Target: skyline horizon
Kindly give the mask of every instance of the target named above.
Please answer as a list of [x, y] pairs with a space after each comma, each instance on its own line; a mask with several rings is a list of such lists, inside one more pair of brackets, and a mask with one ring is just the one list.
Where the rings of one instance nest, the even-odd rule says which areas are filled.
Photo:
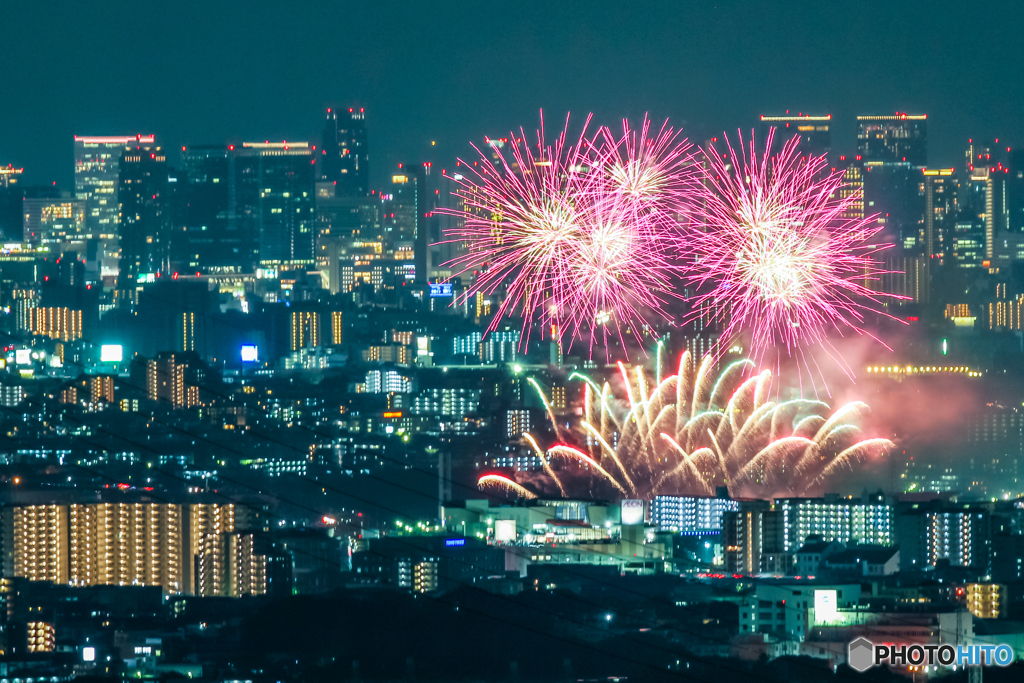
[[[243, 143], [289, 141], [319, 146], [322, 131], [317, 131], [315, 126], [310, 126], [309, 135], [287, 135], [271, 137], [243, 134], [227, 134], [220, 140], [175, 140], [171, 143], [165, 142], [159, 130], [141, 129], [134, 133], [123, 131], [87, 131], [70, 134], [70, 143], [63, 154], [69, 158], [57, 175], [66, 176], [64, 181], [51, 177], [41, 178], [28, 163], [17, 163], [11, 159], [0, 158], [0, 166], [11, 166], [24, 171], [21, 175], [22, 182], [28, 186], [55, 185], [59, 188], [74, 188], [74, 141], [79, 138], [103, 137], [116, 138], [155, 137], [155, 141], [151, 139], [142, 141], [163, 148], [176, 167], [179, 162], [182, 147], [213, 147]], [[785, 112], [758, 114], [749, 129], [742, 127], [736, 129], [736, 133], [742, 133], [746, 139], [751, 134], [757, 137], [761, 116], [780, 117], [795, 116], [829, 117], [829, 124], [834, 134], [838, 130], [841, 135], [833, 135], [833, 140], [839, 139], [843, 141], [832, 145], [830, 155], [842, 155], [856, 152], [856, 123], [858, 117], [899, 115], [924, 116], [930, 124], [936, 119], [928, 112], [915, 113], [908, 110], [896, 110], [891, 114], [886, 112], [866, 113], [862, 112], [847, 116], [837, 115], [833, 112], [805, 111], [796, 114]], [[373, 117], [371, 112], [367, 112], [367, 131], [370, 144], [369, 160], [371, 177], [378, 190], [387, 185], [386, 180], [392, 169], [403, 163], [415, 163], [434, 160], [437, 156], [420, 155], [418, 159], [396, 159], [382, 171], [374, 161], [373, 144]], [[951, 168], [955, 171], [962, 169], [963, 163], [957, 164], [962, 158], [967, 145], [975, 139], [997, 143], [1001, 140], [1009, 140], [1009, 144], [1013, 145], [1013, 141], [1003, 137], [962, 136], [961, 147], [958, 151], [950, 152], [956, 156], [937, 161], [933, 157], [934, 144], [929, 144], [929, 159], [926, 168]], [[699, 135], [689, 135], [684, 121], [682, 129], [683, 136], [697, 148], [701, 148], [715, 136], [725, 135], [734, 140], [732, 130], [716, 131], [706, 125]], [[451, 152], [450, 161], [464, 160], [472, 155], [473, 145], [492, 136], [482, 131], [477, 138], [466, 141], [464, 152]], [[551, 122], [564, 120], [563, 115], [554, 120], [545, 114], [545, 125], [549, 127]], [[652, 121], [667, 121], [669, 125], [675, 125], [671, 117], [659, 118], [651, 117]], [[570, 121], [585, 118], [587, 114], [573, 116], [571, 112], [567, 112]], [[611, 126], [623, 119], [614, 121], [598, 122], [598, 126]], [[47, 165], [56, 168], [51, 155], [46, 155]], [[428, 142], [423, 148], [427, 150], [438, 148]], [[643, 119], [644, 114], [639, 117], [628, 117], [631, 122]], [[540, 115], [547, 110], [538, 110], [537, 123], [540, 124]], [[332, 106], [323, 108], [324, 112], [332, 110]], [[498, 134], [503, 135], [514, 133], [509, 131]], [[533, 132], [524, 125], [528, 133]]]
[[956, 167], [968, 138], [1023, 140], [1024, 61], [1011, 50], [1024, 6], [966, 6], [953, 2], [862, 3], [856, 11], [811, 2], [765, 8], [728, 0], [682, 6], [656, 0], [625, 9], [618, 3], [596, 0], [582, 12], [570, 5], [531, 2], [415, 6], [383, 0], [371, 6], [315, 1], [281, 11], [277, 3], [255, 1], [181, 8], [177, 3], [153, 2], [140, 14], [135, 6], [118, 0], [99, 8], [26, 3], [6, 8], [0, 36], [7, 48], [0, 83], [9, 105], [0, 110], [0, 164], [25, 168], [30, 183], [69, 185], [72, 172], [70, 137], [89, 133], [156, 132], [166, 149], [219, 142], [233, 135], [250, 139], [317, 139], [328, 105], [361, 106], [369, 111], [372, 186], [381, 186], [398, 161], [417, 162], [435, 139], [434, 158], [472, 156], [469, 142], [535, 125], [540, 108], [559, 119], [569, 111], [614, 126], [621, 118], [669, 120], [693, 141], [757, 125], [758, 115], [795, 111], [833, 113], [834, 150], [852, 150], [856, 114], [907, 111], [930, 116], [930, 166]]

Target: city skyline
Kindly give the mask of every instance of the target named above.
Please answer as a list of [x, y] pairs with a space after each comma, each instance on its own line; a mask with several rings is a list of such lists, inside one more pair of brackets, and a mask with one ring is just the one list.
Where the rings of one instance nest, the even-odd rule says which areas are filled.
[[1024, 116], [1024, 71], [1017, 47], [1024, 5], [903, 2], [757, 4], [731, 0], [558, 3], [356, 1], [50, 4], [45, 0], [0, 9], [0, 444], [0, 683], [122, 681], [549, 683], [571, 681], [802, 683], [1020, 681], [1024, 670]]
[[[372, 9], [349, 7], [346, 22], [337, 25], [347, 40], [329, 41], [332, 4], [320, 1], [279, 16], [270, 5], [247, 5], [247, 13], [234, 12], [231, 5], [205, 8], [187, 21], [203, 36], [195, 42], [211, 49], [183, 50], [173, 39], [188, 14], [150, 5], [146, 29], [132, 31], [133, 14], [109, 8], [105, 14], [74, 7], [46, 20], [51, 30], [38, 36], [39, 45], [25, 45], [26, 27], [42, 21], [39, 5], [13, 7], [0, 33], [11, 48], [0, 86], [22, 105], [0, 113], [0, 160], [25, 168], [28, 181], [70, 186], [68, 137], [156, 132], [168, 149], [246, 139], [319, 139], [321, 112], [328, 106], [365, 107], [373, 152], [371, 186], [382, 187], [393, 165], [432, 153], [452, 157], [469, 155], [469, 142], [506, 133], [542, 108], [554, 116], [595, 110], [601, 124], [614, 125], [620, 117], [670, 119], [695, 142], [736, 128], [755, 129], [759, 115], [801, 111], [833, 114], [835, 151], [853, 151], [856, 115], [909, 111], [929, 114], [932, 141], [929, 164], [955, 168], [967, 138], [1023, 138], [1017, 83], [1024, 78], [1020, 59], [1011, 54], [978, 71], [966, 58], [940, 48], [973, 26], [991, 37], [992, 45], [1010, 44], [1010, 20], [992, 20], [994, 8], [965, 8], [955, 3], [906, 4], [886, 9], [886, 27], [872, 26], [870, 7], [850, 15], [813, 5], [770, 12], [723, 2], [699, 12], [656, 2], [630, 14], [599, 6], [581, 14], [560, 6], [531, 15], [528, 8], [438, 6], [430, 9], [387, 5]], [[77, 36], [88, 34], [107, 47], [92, 53], [91, 69], [70, 59]], [[240, 56], [255, 37], [267, 56], [265, 69], [256, 69]], [[574, 41], [558, 41], [558, 26], [574, 25]], [[52, 86], [29, 98], [26, 90], [42, 77]], [[128, 48], [141, 57], [125, 62], [118, 57]], [[495, 55], [515, 54], [511, 69]]]

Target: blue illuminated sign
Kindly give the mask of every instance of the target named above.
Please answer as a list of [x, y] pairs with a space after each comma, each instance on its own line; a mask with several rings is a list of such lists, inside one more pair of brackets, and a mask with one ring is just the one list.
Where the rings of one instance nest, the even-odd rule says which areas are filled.
[[429, 283], [430, 291], [430, 297], [449, 297], [453, 296], [453, 289], [451, 283]]
[[445, 547], [460, 547], [465, 545], [466, 540], [463, 538], [456, 539], [445, 539]]

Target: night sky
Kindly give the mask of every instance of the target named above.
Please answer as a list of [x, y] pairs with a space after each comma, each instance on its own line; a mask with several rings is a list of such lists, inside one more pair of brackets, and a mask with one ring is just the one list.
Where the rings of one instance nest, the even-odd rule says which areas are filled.
[[215, 2], [61, 2], [1, 0], [0, 23], [0, 165], [24, 166], [28, 182], [73, 186], [73, 135], [154, 133], [165, 148], [253, 139], [318, 140], [325, 106], [361, 106], [367, 108], [373, 185], [381, 187], [397, 161], [449, 160], [472, 153], [467, 142], [506, 133], [515, 126], [535, 127], [539, 108], [556, 128], [568, 110], [581, 120], [591, 110], [606, 124], [647, 113], [683, 126], [697, 142], [721, 130], [750, 129], [761, 113], [833, 113], [833, 148], [839, 152], [853, 149], [856, 114], [902, 111], [929, 114], [930, 165], [961, 166], [966, 139], [996, 137], [1024, 145], [1024, 2], [913, 1], [713, 2], [678, 0], [667, 2], [441, 2], [349, 2], [322, 0]]

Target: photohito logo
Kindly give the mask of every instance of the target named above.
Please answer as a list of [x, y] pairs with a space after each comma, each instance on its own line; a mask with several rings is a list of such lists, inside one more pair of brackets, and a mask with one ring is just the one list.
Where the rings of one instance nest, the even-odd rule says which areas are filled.
[[957, 646], [949, 645], [892, 645], [876, 644], [864, 638], [858, 638], [848, 644], [848, 665], [858, 672], [863, 672], [875, 665], [888, 664], [895, 666], [907, 665], [916, 666], [922, 665], [961, 666], [1007, 666], [1013, 662], [1014, 653], [1011, 647], [1006, 644]]

